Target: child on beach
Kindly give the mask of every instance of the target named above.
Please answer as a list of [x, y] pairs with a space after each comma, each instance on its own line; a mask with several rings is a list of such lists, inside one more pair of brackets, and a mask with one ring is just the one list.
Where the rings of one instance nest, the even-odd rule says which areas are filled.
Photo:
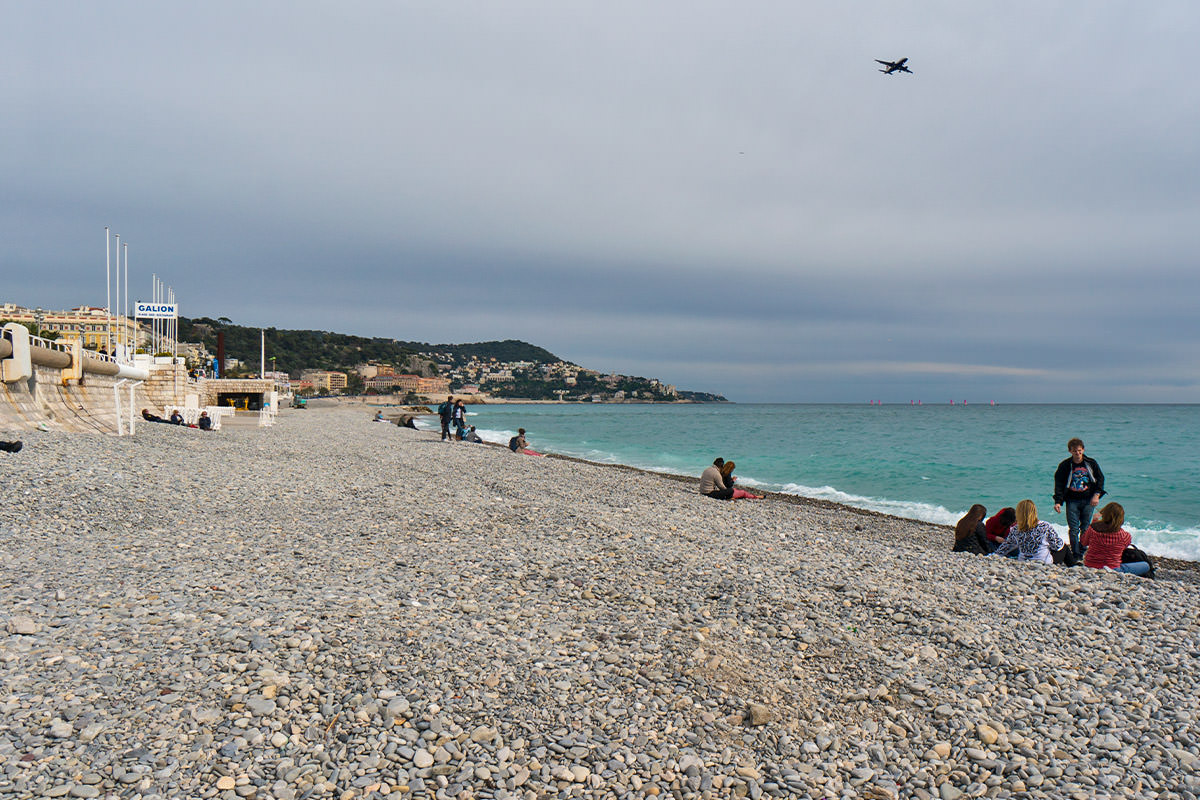
[[1061, 551], [1065, 545], [1055, 530], [1046, 522], [1038, 520], [1037, 506], [1029, 498], [1019, 502], [1015, 510], [1016, 522], [1011, 528], [1006, 539], [995, 551], [996, 555], [1005, 555], [1017, 549], [1019, 561], [1036, 561], [1047, 564], [1053, 563], [1052, 551]]

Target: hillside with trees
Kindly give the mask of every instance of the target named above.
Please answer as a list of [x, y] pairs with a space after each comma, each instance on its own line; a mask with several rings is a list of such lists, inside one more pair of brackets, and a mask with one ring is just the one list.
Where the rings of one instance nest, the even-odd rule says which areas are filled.
[[[304, 370], [334, 370], [350, 373], [348, 391], [362, 391], [363, 381], [352, 369], [361, 364], [391, 365], [401, 372], [426, 376], [445, 375], [455, 391], [474, 379], [484, 391], [501, 396], [534, 399], [553, 399], [568, 394], [576, 398], [620, 396], [658, 401], [680, 398], [704, 402], [724, 402], [720, 395], [682, 390], [672, 394], [656, 380], [629, 376], [608, 376], [565, 362], [546, 349], [516, 339], [462, 344], [433, 344], [376, 337], [366, 337], [316, 330], [262, 329], [238, 325], [227, 318], [179, 318], [179, 341], [201, 343], [210, 354], [217, 354], [218, 335], [224, 333], [225, 356], [256, 368], [259, 362], [261, 337], [265, 335], [268, 367], [295, 376]], [[476, 373], [503, 366], [502, 378], [489, 378]], [[560, 376], [565, 365], [572, 378], [569, 385]], [[464, 375], [466, 366], [473, 365], [474, 372]]]

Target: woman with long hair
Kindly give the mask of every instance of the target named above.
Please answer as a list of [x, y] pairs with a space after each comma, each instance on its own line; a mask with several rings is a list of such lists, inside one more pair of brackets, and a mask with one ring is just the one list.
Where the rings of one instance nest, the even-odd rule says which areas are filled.
[[952, 552], [969, 552], [981, 555], [986, 555], [991, 552], [986, 536], [984, 521], [986, 514], [986, 507], [980, 504], [974, 504], [958, 522], [955, 529], [955, 539]]
[[1050, 524], [1038, 519], [1037, 507], [1031, 499], [1024, 499], [1017, 504], [1015, 512], [1016, 520], [1004, 542], [994, 552], [998, 555], [1006, 555], [1015, 549], [1018, 553], [1018, 561], [1036, 561], [1047, 564], [1053, 563], [1052, 551], [1060, 551], [1065, 544]]
[[757, 495], [733, 486], [736, 478], [732, 473], [736, 463], [732, 461], [728, 461], [720, 468], [722, 477], [726, 487], [734, 489], [731, 499], [762, 499], [763, 495]]
[[1122, 563], [1122, 556], [1125, 549], [1132, 544], [1132, 536], [1122, 528], [1125, 516], [1123, 508], [1120, 504], [1113, 502], [1103, 507], [1093, 518], [1090, 526], [1083, 534], [1080, 541], [1082, 546], [1086, 548], [1083, 560], [1084, 566], [1100, 569], [1106, 568], [1118, 571], [1144, 576], [1150, 572], [1150, 564], [1145, 561], [1139, 561]]

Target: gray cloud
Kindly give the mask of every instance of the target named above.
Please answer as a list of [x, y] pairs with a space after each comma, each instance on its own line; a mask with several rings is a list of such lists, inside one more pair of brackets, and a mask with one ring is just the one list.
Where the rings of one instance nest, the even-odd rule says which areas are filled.
[[[1189, 84], [1200, 11], [1186, 2], [1080, 8], [1023, 2], [985, 9], [945, 1], [914, 8], [878, 1], [845, 8], [800, 3], [751, 8], [728, 3], [454, 6], [217, 3], [185, 7], [121, 3], [73, 8], [68, 16], [36, 3], [13, 9], [3, 44], [12, 68], [0, 81], [0, 160], [7, 182], [0, 206], [6, 236], [4, 299], [49, 307], [102, 302], [104, 224], [130, 240], [135, 288], [157, 273], [175, 288], [186, 313], [228, 316], [245, 324], [321, 328], [432, 341], [522, 337], [589, 366], [648, 375], [746, 400], [907, 400], [916, 394], [1002, 400], [1196, 401], [1196, 272], [1200, 112]], [[916, 75], [882, 76], [871, 59], [909, 56]]]

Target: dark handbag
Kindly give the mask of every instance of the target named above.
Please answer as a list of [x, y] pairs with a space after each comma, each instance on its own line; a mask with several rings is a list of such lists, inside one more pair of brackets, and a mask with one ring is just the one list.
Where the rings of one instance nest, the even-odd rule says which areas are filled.
[[1122, 552], [1122, 563], [1126, 563], [1143, 561], [1150, 565], [1150, 569], [1145, 577], [1150, 578], [1154, 578], [1155, 574], [1155, 568], [1152, 559], [1143, 551], [1133, 546], [1129, 546]]

